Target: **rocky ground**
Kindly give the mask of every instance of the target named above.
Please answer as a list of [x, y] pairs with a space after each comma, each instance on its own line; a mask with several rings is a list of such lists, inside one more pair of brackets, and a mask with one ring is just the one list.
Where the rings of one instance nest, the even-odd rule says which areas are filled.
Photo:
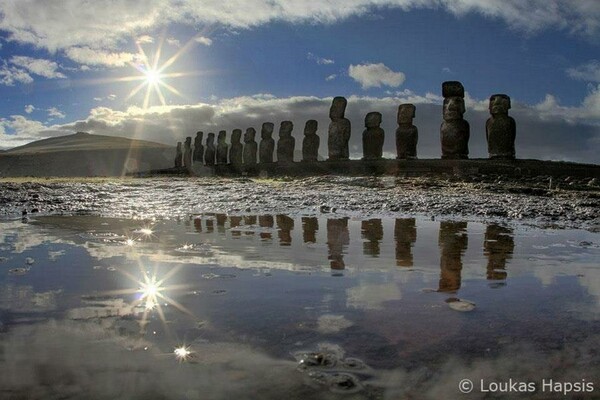
[[567, 177], [559, 179], [542, 176], [515, 179], [500, 175], [449, 176], [389, 177], [351, 177], [325, 176], [304, 178], [248, 179], [162, 177], [158, 178], [96, 179], [11, 179], [0, 181], [0, 218], [18, 218], [25, 212], [30, 216], [37, 213], [50, 214], [95, 214], [114, 217], [143, 218], [172, 218], [200, 212], [249, 213], [335, 213], [345, 215], [376, 216], [394, 216], [416, 214], [432, 217], [459, 216], [524, 222], [544, 227], [563, 228], [582, 228], [600, 233], [600, 183], [596, 179]]

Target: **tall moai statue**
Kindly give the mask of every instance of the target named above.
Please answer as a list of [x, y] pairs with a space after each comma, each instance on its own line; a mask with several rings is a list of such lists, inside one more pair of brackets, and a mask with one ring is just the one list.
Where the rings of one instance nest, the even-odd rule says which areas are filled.
[[229, 152], [229, 160], [232, 165], [238, 166], [242, 164], [243, 144], [242, 146], [241, 139], [242, 131], [239, 129], [233, 129], [231, 137], [231, 144]]
[[257, 160], [257, 150], [258, 146], [255, 140], [256, 130], [253, 128], [248, 128], [244, 135], [243, 160], [243, 165], [252, 165], [256, 164]]
[[515, 150], [516, 124], [514, 119], [508, 115], [508, 111], [511, 107], [510, 97], [504, 94], [495, 94], [490, 97], [489, 105], [489, 109], [491, 116], [486, 122], [486, 136], [487, 140], [489, 157], [492, 159], [515, 159]]
[[261, 133], [261, 139], [259, 147], [259, 163], [273, 163], [273, 155], [275, 147], [275, 142], [272, 136], [274, 128], [274, 124], [270, 122], [266, 122], [262, 124]]
[[308, 120], [305, 125], [304, 132], [304, 137], [302, 145], [302, 149], [303, 161], [317, 161], [318, 157], [318, 151], [320, 143], [320, 138], [316, 133], [318, 126], [318, 122], [315, 120]]
[[215, 134], [211, 132], [212, 133], [208, 133], [206, 141], [205, 157], [205, 165], [208, 166], [213, 166], [215, 165], [216, 153], [216, 149], [214, 144], [214, 140]]
[[192, 166], [192, 159], [193, 155], [192, 152], [192, 138], [190, 137], [186, 137], [184, 145], [183, 163], [185, 168], [189, 170], [191, 170]]
[[295, 147], [295, 138], [292, 136], [293, 124], [291, 121], [282, 121], [280, 127], [279, 135], [279, 139], [277, 145], [277, 159], [279, 163], [289, 163], [293, 162], [294, 151]]
[[343, 97], [334, 97], [330, 110], [330, 115], [331, 122], [328, 131], [328, 156], [330, 160], [345, 160], [349, 159], [349, 147], [348, 143], [351, 135], [351, 124], [349, 120], [344, 117], [345, 109], [347, 105], [347, 100]]
[[204, 162], [204, 146], [202, 143], [203, 137], [203, 133], [202, 131], [198, 131], [195, 138], [194, 143], [193, 157], [193, 161], [200, 164], [201, 166]]
[[413, 119], [415, 116], [416, 107], [412, 104], [402, 104], [398, 106], [397, 122], [399, 126], [396, 131], [396, 139], [397, 159], [417, 159], [418, 128], [413, 123]]
[[442, 159], [467, 159], [469, 154], [468, 143], [470, 135], [470, 128], [469, 124], [463, 117], [465, 112], [464, 93], [464, 87], [459, 81], [447, 81], [442, 84], [442, 93], [444, 98], [443, 107], [443, 121], [440, 132], [441, 134]]
[[380, 126], [382, 119], [381, 113], [377, 112], [369, 112], [365, 117], [365, 126], [366, 128], [363, 133], [362, 139], [363, 147], [363, 160], [376, 160], [382, 158], [382, 152], [384, 141], [384, 131]]
[[228, 146], [226, 142], [226, 130], [222, 130], [218, 132], [217, 141], [217, 145], [216, 154], [217, 164], [227, 164], [228, 154]]
[[182, 142], [177, 142], [176, 150], [176, 154], [174, 162], [174, 167], [177, 168], [181, 168], [183, 165], [183, 157], [182, 146]]

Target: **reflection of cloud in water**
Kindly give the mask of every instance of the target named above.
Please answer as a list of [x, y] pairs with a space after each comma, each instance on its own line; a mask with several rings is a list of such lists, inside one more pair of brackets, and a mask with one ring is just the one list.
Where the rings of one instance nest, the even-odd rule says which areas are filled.
[[588, 294], [594, 297], [600, 306], [600, 269], [596, 267], [592, 266], [569, 265], [568, 269], [562, 268], [559, 270], [555, 267], [543, 267], [535, 268], [533, 271], [534, 276], [539, 279], [544, 286], [549, 286], [556, 283], [557, 276], [576, 276], [580, 286], [586, 290]]
[[58, 290], [42, 292], [35, 292], [32, 286], [18, 285], [7, 283], [0, 286], [0, 309], [10, 310], [12, 312], [46, 312], [55, 310], [57, 307], [57, 295], [61, 294], [63, 290]]
[[349, 320], [342, 315], [325, 314], [319, 317], [317, 323], [317, 331], [321, 333], [326, 334], [336, 333], [349, 327], [353, 325], [353, 322]]
[[401, 293], [396, 283], [386, 283], [384, 284], [360, 285], [346, 290], [347, 296], [347, 307], [366, 310], [378, 310], [383, 308], [383, 303], [388, 301], [401, 299]]

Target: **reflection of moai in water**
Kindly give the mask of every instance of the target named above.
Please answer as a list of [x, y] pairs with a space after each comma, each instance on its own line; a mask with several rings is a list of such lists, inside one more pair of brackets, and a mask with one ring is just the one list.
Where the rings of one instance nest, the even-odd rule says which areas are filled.
[[281, 246], [287, 246], [291, 245], [292, 240], [291, 235], [291, 231], [294, 227], [294, 219], [286, 215], [277, 215], [276, 220], [278, 232], [279, 241]]
[[492, 280], [501, 280], [506, 279], [507, 273], [505, 272], [507, 261], [511, 259], [514, 249], [514, 242], [512, 229], [492, 223], [487, 226], [484, 238], [484, 254], [487, 258], [487, 279]]
[[342, 218], [338, 219], [327, 219], [327, 242], [330, 264], [331, 269], [337, 270], [341, 270], [345, 268], [345, 265], [343, 257], [345, 249], [349, 242], [348, 218]]
[[257, 150], [258, 146], [255, 140], [256, 130], [253, 128], [248, 128], [244, 135], [243, 161], [243, 165], [252, 165], [256, 164], [257, 160]]
[[[273, 228], [274, 224], [274, 219], [272, 215], [260, 215], [258, 218], [258, 222], [260, 227], [263, 228]], [[259, 235], [261, 239], [271, 239], [272, 237], [272, 233], [268, 231], [261, 231]]]
[[384, 131], [380, 126], [382, 119], [381, 113], [377, 112], [369, 112], [365, 118], [365, 125], [366, 129], [363, 133], [362, 139], [363, 147], [363, 159], [368, 160], [382, 159], [382, 152], [384, 141]]
[[491, 116], [486, 122], [486, 136], [487, 140], [489, 157], [493, 159], [515, 159], [515, 150], [516, 124], [514, 119], [508, 115], [508, 111], [511, 107], [510, 97], [504, 94], [495, 94], [490, 97], [489, 105], [489, 109]]
[[304, 243], [316, 243], [316, 233], [319, 227], [318, 223], [318, 219], [315, 217], [302, 217], [303, 239]]
[[229, 160], [232, 165], [238, 166], [242, 164], [243, 144], [242, 146], [241, 139], [242, 131], [239, 129], [233, 129], [231, 137], [231, 143], [229, 153]]
[[470, 128], [469, 123], [462, 118], [465, 112], [464, 93], [464, 87], [460, 82], [454, 81], [443, 82], [442, 89], [444, 99], [443, 106], [443, 117], [444, 121], [441, 125], [441, 137], [442, 159], [467, 159], [469, 154], [468, 143], [470, 135]]
[[184, 145], [183, 163], [185, 168], [189, 170], [191, 170], [192, 166], [192, 157], [193, 157], [191, 144], [192, 146], [192, 138], [190, 137], [186, 137]]
[[262, 124], [261, 133], [261, 139], [259, 147], [259, 163], [272, 163], [275, 146], [275, 142], [272, 136], [274, 128], [274, 124], [270, 122], [266, 122]]
[[219, 131], [217, 138], [217, 147], [216, 154], [217, 164], [227, 164], [228, 154], [228, 145], [226, 142], [226, 131], [222, 130], [223, 131]]
[[240, 216], [230, 216], [229, 219], [229, 225], [232, 237], [237, 237], [241, 236], [241, 233], [239, 229], [233, 229], [231, 228], [236, 228], [240, 226], [242, 221], [242, 217]]
[[318, 122], [315, 120], [308, 120], [305, 125], [304, 133], [304, 137], [302, 145], [302, 161], [317, 161], [318, 157], [318, 151], [320, 143], [320, 138], [316, 133], [318, 126]]
[[174, 164], [175, 168], [181, 168], [183, 165], [183, 157], [182, 146], [182, 142], [177, 142], [176, 153]]
[[205, 165], [209, 166], [213, 166], [215, 165], [216, 155], [216, 149], [214, 144], [214, 140], [215, 134], [213, 133], [208, 133], [206, 141], [205, 157]]
[[403, 267], [413, 267], [413, 258], [412, 249], [416, 241], [417, 233], [415, 221], [415, 218], [408, 218], [404, 219], [395, 219], [394, 236], [396, 245], [395, 250], [396, 265]]
[[218, 232], [223, 233], [225, 232], [225, 223], [227, 219], [227, 218], [226, 214], [216, 213], [218, 214], [215, 214], [216, 223], [218, 228]]
[[280, 163], [289, 163], [293, 162], [294, 151], [295, 147], [295, 138], [292, 136], [293, 124], [291, 121], [283, 121], [280, 126], [279, 137], [277, 144], [277, 161]]
[[416, 107], [412, 104], [401, 104], [398, 108], [397, 119], [398, 127], [396, 131], [396, 139], [397, 159], [413, 159], [417, 158], [418, 129], [413, 123], [413, 119], [415, 116]]
[[383, 238], [383, 228], [381, 219], [369, 219], [361, 222], [361, 234], [362, 238], [367, 240], [363, 244], [363, 253], [370, 256], [374, 257], [378, 257], [380, 254], [380, 243]]
[[328, 156], [330, 160], [345, 160], [349, 159], [349, 141], [351, 133], [351, 124], [349, 120], [344, 117], [347, 100], [343, 97], [334, 97], [330, 110], [330, 116], [331, 122], [328, 131]]
[[201, 166], [204, 162], [204, 146], [202, 143], [203, 137], [203, 133], [202, 131], [198, 131], [195, 138], [194, 143], [193, 160], [195, 163], [199, 163]]
[[440, 278], [438, 291], [443, 292], [455, 291], [459, 289], [461, 285], [462, 257], [468, 245], [468, 237], [466, 232], [467, 226], [467, 222], [444, 221], [440, 223], [439, 235], [440, 259]]

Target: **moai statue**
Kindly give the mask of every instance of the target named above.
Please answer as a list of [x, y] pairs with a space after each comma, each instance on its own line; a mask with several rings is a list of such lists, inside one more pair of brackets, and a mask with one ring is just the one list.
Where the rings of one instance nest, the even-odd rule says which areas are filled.
[[242, 160], [243, 146], [241, 142], [241, 138], [242, 132], [240, 129], [233, 129], [231, 137], [231, 144], [229, 152], [229, 160], [232, 165], [236, 165], [238, 166], [242, 164]]
[[203, 137], [203, 133], [202, 131], [198, 131], [195, 138], [194, 142], [193, 161], [199, 163], [201, 166], [204, 162], [204, 146], [202, 143]]
[[317, 161], [318, 157], [318, 151], [320, 143], [320, 138], [316, 133], [318, 126], [318, 122], [315, 120], [308, 120], [305, 125], [304, 133], [304, 137], [302, 147], [303, 161]]
[[182, 142], [177, 142], [176, 153], [174, 164], [175, 168], [181, 168], [183, 165], [183, 157], [182, 146]]
[[274, 124], [270, 122], [266, 122], [262, 124], [261, 135], [261, 141], [259, 147], [259, 163], [273, 163], [273, 155], [275, 147], [275, 142], [272, 136], [274, 128]]
[[384, 131], [380, 126], [382, 119], [381, 113], [377, 112], [369, 112], [365, 118], [365, 127], [367, 128], [363, 133], [362, 141], [363, 143], [363, 160], [376, 160], [382, 158], [382, 151], [384, 140]]
[[191, 170], [192, 166], [192, 151], [191, 144], [192, 138], [187, 136], [184, 145], [183, 163], [185, 168], [189, 170]]
[[413, 123], [413, 119], [415, 116], [416, 107], [412, 104], [401, 104], [398, 109], [397, 122], [399, 126], [396, 131], [396, 139], [397, 159], [417, 159], [418, 128]]
[[348, 101], [343, 97], [334, 97], [330, 111], [330, 116], [331, 122], [328, 131], [328, 156], [330, 160], [345, 160], [349, 159], [349, 149], [348, 144], [351, 133], [351, 124], [349, 120], [344, 117], [345, 109]]
[[281, 122], [279, 134], [280, 137], [277, 144], [277, 159], [279, 163], [289, 163], [293, 162], [294, 151], [295, 145], [295, 138], [292, 136], [293, 124], [290, 120]]
[[469, 154], [468, 145], [470, 134], [470, 128], [468, 122], [462, 118], [465, 112], [464, 95], [464, 87], [459, 81], [448, 81], [443, 83], [442, 90], [444, 99], [443, 108], [443, 117], [444, 121], [441, 125], [441, 137], [442, 159], [467, 159]]
[[227, 164], [228, 152], [228, 146], [226, 142], [226, 131], [222, 130], [223, 131], [219, 131], [217, 138], [217, 147], [216, 154], [217, 164]]
[[205, 160], [205, 165], [208, 166], [215, 166], [216, 150], [214, 143], [214, 140], [215, 134], [211, 132], [212, 133], [208, 133], [206, 141]]
[[511, 107], [510, 97], [504, 94], [495, 94], [490, 97], [489, 105], [489, 109], [491, 116], [486, 122], [486, 135], [488, 146], [488, 151], [490, 159], [515, 159], [515, 148], [516, 126], [515, 120], [508, 115], [508, 111]]
[[244, 135], [243, 160], [243, 165], [252, 165], [256, 164], [257, 160], [257, 148], [258, 146], [255, 140], [256, 130], [253, 128], [248, 128]]

